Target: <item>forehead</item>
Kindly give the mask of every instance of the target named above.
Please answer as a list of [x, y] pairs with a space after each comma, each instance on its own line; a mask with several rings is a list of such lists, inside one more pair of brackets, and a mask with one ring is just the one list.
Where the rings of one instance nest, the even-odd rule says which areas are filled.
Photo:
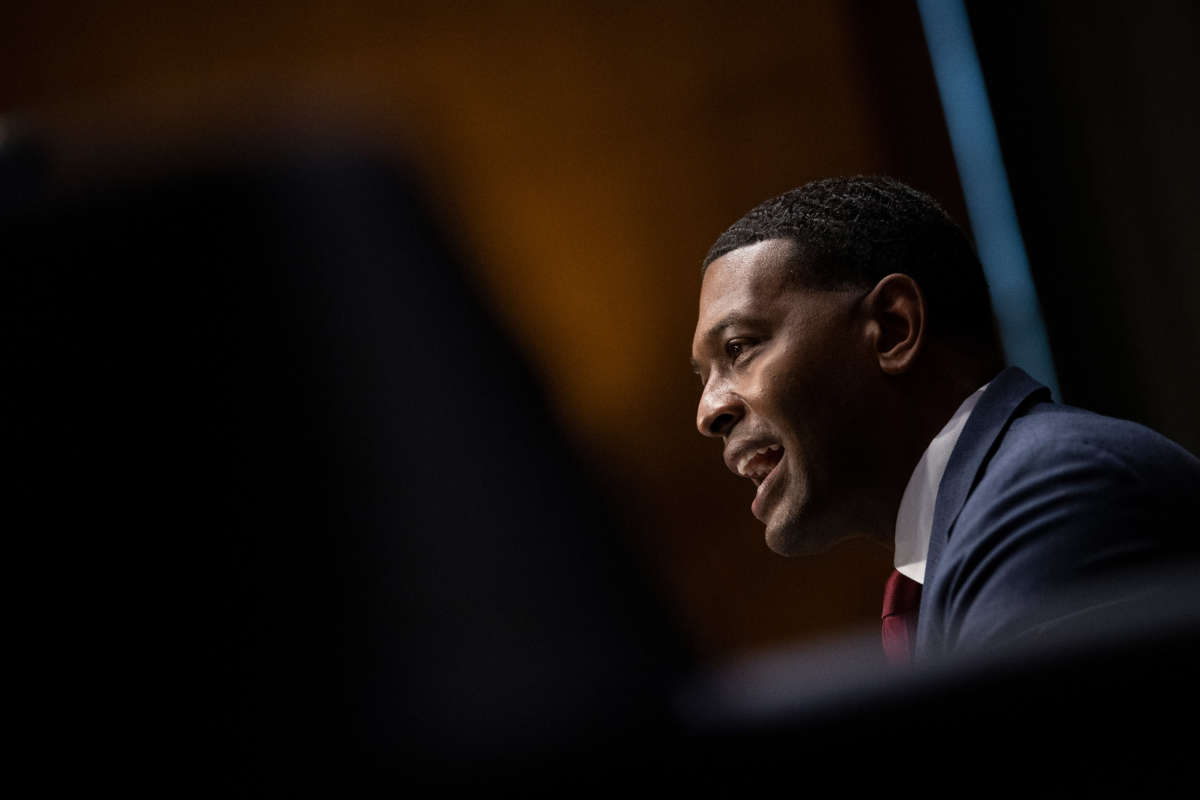
[[787, 292], [787, 278], [789, 263], [796, 250], [794, 243], [780, 239], [772, 239], [746, 246], [730, 252], [712, 262], [705, 273], [701, 288], [696, 335], [697, 343], [713, 328], [731, 315], [767, 314]]

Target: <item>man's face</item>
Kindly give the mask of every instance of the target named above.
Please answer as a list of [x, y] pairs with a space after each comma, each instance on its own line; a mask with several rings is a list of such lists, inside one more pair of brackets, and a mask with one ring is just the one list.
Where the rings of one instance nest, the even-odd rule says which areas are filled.
[[855, 536], [855, 496], [865, 480], [864, 459], [869, 459], [871, 427], [864, 401], [864, 354], [856, 310], [863, 291], [793, 289], [787, 284], [788, 260], [795, 246], [787, 240], [769, 240], [735, 250], [711, 263], [703, 280], [692, 357], [703, 384], [696, 422], [701, 434], [724, 440], [724, 462], [734, 473], [752, 480], [757, 490], [750, 511], [765, 525], [767, 546], [784, 555], [822, 552], [842, 540]]

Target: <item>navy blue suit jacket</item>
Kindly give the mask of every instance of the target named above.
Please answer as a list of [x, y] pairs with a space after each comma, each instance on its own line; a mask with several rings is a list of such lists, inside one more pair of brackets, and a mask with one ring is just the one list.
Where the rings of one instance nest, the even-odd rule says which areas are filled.
[[[1020, 638], [1042, 635], [1143, 589], [1135, 580], [1113, 581], [1161, 565], [1188, 563], [1200, 552], [1200, 462], [1182, 447], [1143, 426], [1051, 402], [1049, 391], [1018, 368], [1007, 368], [991, 382], [962, 431], [938, 491], [914, 652], [918, 660]], [[1087, 593], [1086, 588], [1102, 586], [1101, 593]]]

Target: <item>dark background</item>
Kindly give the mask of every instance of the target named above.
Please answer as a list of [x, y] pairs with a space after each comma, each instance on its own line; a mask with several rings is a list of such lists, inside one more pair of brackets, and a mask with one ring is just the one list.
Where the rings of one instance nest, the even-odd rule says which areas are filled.
[[[965, 224], [963, 203], [915, 6], [900, 2], [710, 3], [661, 2], [627, 9], [607, 3], [211, 3], [185, 8], [124, 2], [23, 5], [9, 11], [0, 40], [0, 110], [11, 158], [3, 201], [8, 204], [118, 176], [163, 174], [207, 158], [246, 153], [283, 131], [292, 142], [339, 140], [415, 164], [436, 214], [468, 265], [474, 284], [527, 360], [569, 445], [614, 503], [639, 563], [689, 648], [711, 662], [875, 625], [889, 553], [856, 543], [816, 559], [786, 560], [769, 553], [748, 510], [751, 491], [722, 467], [717, 446], [693, 430], [698, 386], [686, 365], [699, 283], [698, 262], [715, 236], [754, 203], [811, 179], [838, 174], [887, 172], [934, 194]], [[1192, 3], [1038, 3], [968, 4], [1016, 203], [1067, 402], [1139, 420], [1200, 452], [1200, 329], [1193, 313], [1200, 291], [1194, 230], [1198, 210], [1197, 11]]]

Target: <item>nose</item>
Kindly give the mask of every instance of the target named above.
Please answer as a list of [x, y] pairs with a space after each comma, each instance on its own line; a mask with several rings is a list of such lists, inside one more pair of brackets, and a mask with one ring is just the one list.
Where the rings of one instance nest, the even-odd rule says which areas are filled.
[[744, 414], [744, 408], [738, 395], [719, 383], [713, 382], [705, 387], [700, 399], [697, 411], [697, 429], [702, 435], [710, 437], [726, 437]]

